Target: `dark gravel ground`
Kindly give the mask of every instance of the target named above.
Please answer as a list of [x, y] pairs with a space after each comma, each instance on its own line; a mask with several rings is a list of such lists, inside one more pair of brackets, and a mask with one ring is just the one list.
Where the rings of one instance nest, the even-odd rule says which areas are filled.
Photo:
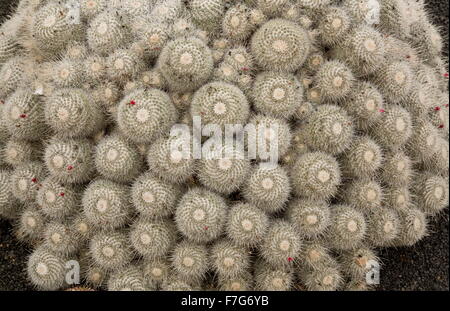
[[[421, 290], [430, 290], [449, 291], [449, 215], [447, 209], [444, 213], [432, 220], [429, 227], [430, 235], [412, 248], [392, 248], [381, 250], [379, 254], [383, 263], [380, 275], [380, 285], [377, 290], [396, 290], [400, 291]], [[0, 290], [32, 290], [26, 276], [26, 258], [30, 251], [27, 247], [18, 243], [11, 233], [11, 225], [8, 221], [0, 220]], [[448, 13], [449, 1], [435, 0], [427, 0], [428, 6], [436, 24], [441, 26], [443, 35], [448, 39], [449, 19]], [[6, 16], [15, 0], [0, 0], [0, 21]], [[448, 58], [448, 41], [446, 40], [445, 54]]]

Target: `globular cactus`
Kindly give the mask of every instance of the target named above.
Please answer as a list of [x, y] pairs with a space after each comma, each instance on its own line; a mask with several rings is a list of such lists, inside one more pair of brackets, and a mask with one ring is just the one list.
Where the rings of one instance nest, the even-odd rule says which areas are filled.
[[249, 104], [243, 92], [235, 86], [231, 84], [220, 82], [212, 82], [201, 87], [194, 95], [190, 109], [192, 116], [200, 116], [202, 119], [202, 123], [209, 124], [216, 124], [220, 126], [224, 126], [227, 124], [240, 124], [244, 125], [249, 115]]
[[406, 1], [402, 0], [398, 1], [391, 0], [387, 0], [380, 3], [380, 27], [386, 31], [394, 33], [398, 38], [402, 39], [408, 36], [410, 31], [410, 27], [411, 19], [407, 15], [407, 5]]
[[213, 70], [213, 62], [211, 50], [207, 47], [203, 41], [195, 37], [179, 38], [166, 44], [159, 57], [157, 65], [164, 78], [166, 79], [171, 90], [180, 92], [193, 90], [207, 82], [211, 75]]
[[331, 0], [299, 0], [298, 2], [300, 6], [305, 8], [309, 10], [319, 10], [319, 11], [326, 7], [326, 6], [330, 4]]
[[90, 180], [95, 172], [94, 159], [93, 160], [94, 146], [90, 140], [82, 138], [76, 139], [58, 139], [54, 137], [45, 148], [44, 157], [45, 163], [50, 175], [60, 182], [73, 184], [86, 182]]
[[382, 112], [384, 111], [384, 104], [383, 97], [379, 90], [372, 84], [368, 82], [357, 82], [354, 87], [349, 98], [343, 101], [342, 105], [347, 112], [352, 117], [355, 127], [358, 129], [366, 131], [378, 121], [383, 116]]
[[[5, 122], [2, 121], [0, 124], [0, 140], [3, 142], [7, 141], [10, 137], [11, 136], [5, 123]], [[3, 104], [0, 104], [0, 114], [1, 120], [3, 120], [3, 116], [4, 106]]]
[[81, 0], [80, 3], [80, 13], [82, 18], [87, 20], [91, 20], [93, 18], [105, 9], [107, 8], [107, 1], [105, 0]]
[[251, 50], [257, 63], [262, 69], [267, 70], [283, 71], [292, 72], [298, 69], [305, 61], [311, 48], [311, 41], [306, 31], [299, 25], [289, 21], [281, 19], [272, 19], [261, 26], [253, 35], [251, 39]]
[[431, 122], [422, 120], [416, 120], [414, 125], [412, 129], [412, 133], [410, 138], [407, 144], [408, 151], [410, 156], [412, 156], [413, 160], [426, 162], [428, 160], [438, 151], [439, 145], [439, 136], [438, 129]]
[[392, 152], [388, 153], [385, 157], [385, 161], [383, 162], [381, 175], [384, 183], [394, 186], [404, 186], [409, 184], [413, 177], [413, 162], [404, 152], [400, 151], [398, 152]]
[[241, 186], [246, 180], [251, 169], [250, 160], [246, 158], [244, 152], [237, 149], [232, 146], [225, 146], [219, 150], [215, 150], [203, 156], [206, 158], [200, 160], [197, 169], [198, 171], [197, 176], [200, 182], [206, 187], [223, 194], [229, 194], [241, 188]]
[[44, 240], [43, 245], [51, 251], [62, 256], [66, 256], [70, 255], [74, 253], [79, 249], [80, 245], [80, 240], [78, 240], [76, 234], [69, 225], [58, 222], [51, 222], [47, 225], [43, 235]]
[[90, 48], [100, 54], [105, 55], [111, 51], [122, 46], [126, 41], [128, 32], [119, 17], [108, 11], [104, 11], [96, 16], [89, 24], [87, 31], [87, 41]]
[[416, 208], [412, 207], [412, 208], [399, 212], [399, 222], [400, 224], [398, 237], [394, 241], [394, 246], [410, 246], [415, 244], [422, 239], [428, 234], [427, 225], [428, 227], [428, 221], [426, 215], [420, 210]]
[[190, 13], [191, 11], [193, 21], [201, 28], [207, 30], [213, 30], [219, 27], [221, 19], [224, 13], [225, 9], [225, 1], [221, 0], [209, 0], [205, 1], [199, 0], [193, 0], [189, 5]]
[[413, 73], [408, 63], [404, 61], [403, 62], [394, 62], [388, 63], [382, 67], [378, 70], [376, 76], [375, 81], [385, 97], [389, 101], [393, 103], [397, 103], [401, 100], [405, 98], [410, 91], [412, 86]]
[[[244, 3], [237, 3], [226, 11], [222, 21], [222, 32], [224, 36], [230, 38], [231, 40], [240, 42], [248, 39], [255, 27], [255, 25], [251, 19], [252, 15], [248, 6]], [[260, 19], [261, 17], [257, 15], [256, 19]]]
[[119, 182], [129, 182], [136, 178], [139, 174], [143, 165], [143, 160], [138, 150], [135, 146], [119, 136], [111, 136], [103, 138], [97, 145], [94, 158], [95, 160], [95, 166], [97, 170], [103, 177]]
[[293, 224], [298, 232], [309, 238], [316, 238], [322, 236], [330, 223], [330, 210], [328, 205], [325, 201], [306, 199], [294, 199], [289, 203], [286, 215], [287, 219]]
[[133, 247], [140, 255], [150, 259], [161, 258], [168, 254], [174, 245], [176, 240], [176, 228], [172, 220], [154, 220], [150, 221], [143, 218], [139, 218], [133, 224], [130, 233], [130, 240]]
[[8, 59], [12, 58], [15, 54], [20, 48], [19, 44], [18, 44], [17, 40], [14, 39], [14, 37], [2, 31], [0, 35], [0, 65], [3, 65]]
[[366, 247], [356, 248], [357, 249], [342, 252], [339, 257], [339, 262], [341, 265], [343, 273], [349, 277], [354, 280], [365, 280], [368, 273], [372, 270], [374, 266], [379, 266], [379, 262], [378, 258], [376, 254], [372, 249]]
[[354, 292], [361, 292], [373, 290], [373, 287], [368, 284], [367, 283], [365, 279], [361, 280], [351, 280], [347, 283], [343, 289], [343, 291]]
[[302, 126], [305, 132], [305, 139], [308, 146], [315, 151], [321, 151], [333, 154], [338, 154], [348, 149], [353, 139], [354, 131], [354, 127], [351, 119], [345, 110], [337, 106], [331, 105], [321, 105], [310, 116], [306, 124]]
[[84, 81], [84, 75], [83, 68], [80, 61], [76, 60], [66, 59], [61, 60], [51, 64], [51, 68], [49, 73], [46, 73], [51, 76], [49, 78], [57, 88], [65, 88], [74, 87], [72, 88], [80, 87]]
[[425, 172], [421, 174], [414, 180], [413, 189], [416, 198], [415, 202], [416, 202], [418, 208], [427, 214], [436, 214], [443, 210], [448, 205], [449, 199], [449, 193], [448, 178], [446, 179], [438, 175], [430, 173]]
[[305, 133], [302, 128], [297, 128], [293, 134], [292, 140], [291, 153], [291, 160], [290, 162], [291, 164], [298, 158], [296, 157], [312, 151], [310, 149], [306, 144]]
[[[300, 73], [312, 74], [316, 73], [318, 69], [322, 66], [325, 61], [325, 57], [323, 54], [320, 50], [312, 50], [306, 61], [304, 66], [306, 70], [306, 72], [302, 70], [298, 70], [298, 74], [303, 75]], [[307, 86], [304, 84], [307, 84], [311, 81], [308, 81], [308, 83], [303, 83], [304, 86]]]
[[100, 104], [103, 107], [107, 108], [109, 113], [113, 115], [117, 112], [117, 102], [120, 98], [121, 94], [121, 91], [117, 83], [110, 81], [106, 81], [106, 82], [98, 84], [92, 93], [92, 97], [95, 102]]
[[344, 98], [349, 94], [353, 87], [355, 78], [349, 68], [344, 64], [338, 61], [334, 60], [325, 62], [318, 70], [314, 78], [315, 83], [316, 87], [320, 90], [322, 97], [327, 100], [333, 101], [340, 100]]
[[383, 190], [380, 184], [373, 180], [367, 179], [361, 179], [357, 178], [347, 184], [347, 186], [343, 189], [341, 194], [343, 198], [343, 201], [357, 209], [364, 210], [373, 210], [379, 208], [383, 199]]
[[29, 65], [25, 60], [20, 57], [13, 57], [4, 64], [0, 66], [0, 97], [5, 98], [19, 86], [26, 76], [26, 65]]
[[[285, 5], [281, 7], [281, 16], [282, 18], [290, 20], [296, 22], [301, 18], [301, 11], [298, 5], [299, 4], [287, 2]], [[301, 24], [302, 26], [302, 23], [298, 23]], [[275, 0], [276, 3], [277, 0]]]
[[355, 23], [359, 24], [364, 23], [370, 22], [370, 18], [372, 17], [371, 12], [371, 8], [370, 3], [371, 5], [371, 0], [347, 0], [343, 2], [343, 7], [347, 10], [349, 15], [351, 16]]
[[299, 255], [299, 263], [305, 263], [303, 264], [299, 264], [297, 268], [301, 274], [303, 270], [308, 271], [315, 271], [323, 269], [332, 265], [334, 261], [329, 249], [323, 243], [316, 241], [305, 241], [303, 246]]
[[202, 243], [211, 241], [219, 237], [222, 233], [224, 229], [224, 225], [223, 220], [226, 216], [228, 211], [228, 207], [224, 199], [219, 195], [213, 192], [203, 188], [193, 188], [184, 194], [178, 203], [175, 215], [175, 219], [178, 230], [191, 241]]
[[383, 200], [384, 200], [383, 204], [387, 206], [396, 210], [402, 210], [407, 208], [411, 206], [412, 200], [412, 195], [408, 186], [390, 186], [384, 190]]
[[439, 106], [433, 107], [435, 108], [430, 108], [429, 111], [428, 116], [430, 120], [439, 130], [442, 136], [447, 138], [448, 140], [449, 124], [449, 110], [446, 106], [449, 101], [449, 99], [448, 95], [446, 95], [440, 94], [442, 95], [438, 95], [439, 103], [442, 103], [443, 109]]
[[70, 222], [71, 229], [75, 232], [76, 238], [80, 240], [81, 243], [85, 243], [85, 242], [89, 241], [96, 231], [96, 226], [91, 223], [87, 220], [87, 218], [81, 213], [77, 214], [79, 215], [75, 215], [71, 217]]
[[375, 247], [386, 247], [391, 246], [399, 234], [400, 228], [400, 223], [398, 213], [394, 210], [389, 207], [384, 207], [373, 210], [366, 214], [367, 224], [367, 237], [366, 239], [369, 245], [373, 245]]
[[53, 55], [65, 48], [70, 39], [78, 39], [81, 34], [81, 26], [71, 19], [73, 17], [70, 13], [69, 6], [64, 5], [63, 3], [49, 2], [38, 10], [33, 17], [31, 32], [33, 40], [35, 41], [36, 47], [43, 54]]
[[288, 123], [286, 120], [269, 116], [262, 114], [257, 114], [250, 118], [248, 124], [252, 126], [254, 130], [248, 130], [245, 141], [247, 144], [248, 155], [251, 159], [256, 158], [262, 161], [270, 161], [277, 160], [272, 157], [281, 157], [285, 155], [291, 145], [292, 134]]
[[[419, 119], [426, 115], [432, 107], [434, 101], [430, 102], [430, 99], [436, 98], [436, 94], [434, 90], [429, 86], [427, 84], [418, 82], [419, 81], [414, 81], [410, 92], [407, 96], [403, 104], [404, 106], [412, 116]], [[436, 109], [436, 107], [433, 108]]]
[[167, 82], [159, 70], [155, 69], [147, 71], [146, 71], [141, 74], [141, 80], [146, 87], [151, 87], [161, 89], [166, 89], [167, 87]]
[[106, 282], [107, 279], [109, 279], [109, 275], [108, 271], [104, 269], [97, 265], [93, 265], [91, 264], [86, 270], [84, 274], [84, 279], [86, 283], [94, 288], [100, 288], [104, 286]]
[[238, 72], [241, 73], [252, 71], [254, 66], [254, 60], [251, 54], [245, 46], [238, 46], [228, 50], [225, 54], [223, 62], [229, 65]]
[[140, 56], [135, 52], [129, 49], [117, 49], [114, 53], [108, 56], [107, 61], [107, 73], [110, 78], [120, 82], [137, 74], [144, 66], [143, 61]]
[[88, 57], [88, 48], [85, 41], [83, 40], [79, 40], [81, 41], [77, 41], [69, 42], [62, 56], [64, 58], [70, 60], [75, 60], [79, 61], [83, 60]]
[[59, 135], [67, 137], [83, 137], [92, 135], [95, 132], [102, 128], [103, 118], [103, 114], [100, 107], [96, 104], [88, 93], [81, 89], [59, 89], [47, 100], [44, 110], [46, 123]]
[[218, 289], [222, 291], [248, 291], [253, 289], [253, 278], [251, 274], [247, 272], [240, 275], [236, 277], [228, 278], [229, 277], [223, 278], [219, 278], [218, 281]]
[[341, 42], [349, 30], [351, 23], [350, 17], [345, 9], [338, 7], [329, 7], [324, 13], [323, 17], [320, 21], [318, 29], [322, 43], [332, 46], [337, 44]]
[[41, 183], [46, 177], [46, 172], [44, 167], [41, 162], [33, 161], [35, 162], [29, 162], [15, 168], [10, 176], [11, 188], [12, 193], [19, 201], [24, 203], [29, 201], [34, 202]]
[[287, 5], [289, 1], [287, 0], [259, 0], [255, 1], [258, 8], [266, 15], [271, 16], [275, 16], [279, 14], [281, 10], [283, 10]]
[[181, 280], [189, 283], [192, 282], [197, 282], [203, 279], [210, 266], [210, 261], [207, 250], [206, 246], [186, 241], [181, 241], [175, 248], [171, 256], [172, 266], [175, 271]]
[[4, 122], [6, 128], [11, 135], [16, 138], [34, 141], [42, 139], [48, 132], [48, 129], [44, 121], [44, 112], [42, 103], [40, 98], [32, 93], [31, 90], [23, 88], [19, 88], [9, 96], [5, 103], [2, 114], [3, 114], [2, 122]]
[[162, 258], [164, 259], [145, 259], [143, 264], [144, 282], [152, 284], [159, 286], [168, 280], [171, 271], [170, 268], [170, 263], [168, 259]]
[[64, 286], [66, 273], [65, 266], [65, 258], [52, 252], [44, 246], [41, 246], [33, 251], [27, 262], [27, 273], [31, 283], [39, 289], [44, 290], [56, 290]]
[[156, 176], [170, 183], [180, 184], [187, 181], [193, 174], [196, 166], [196, 162], [190, 149], [187, 154], [177, 149], [172, 149], [174, 144], [178, 141], [177, 137], [164, 138], [164, 137], [155, 141], [150, 147], [147, 154], [147, 161], [150, 171]]
[[284, 221], [275, 221], [270, 225], [259, 251], [263, 259], [273, 266], [281, 267], [285, 266], [288, 267], [297, 257], [301, 248], [302, 242], [295, 228], [291, 223]]
[[239, 277], [245, 274], [250, 266], [250, 257], [247, 250], [238, 246], [237, 246], [227, 239], [217, 241], [212, 247], [211, 250], [211, 264], [213, 268], [217, 273], [220, 278], [225, 278], [230, 279]]
[[247, 203], [238, 203], [230, 208], [226, 225], [226, 231], [227, 235], [235, 244], [246, 247], [253, 247], [261, 243], [269, 227], [269, 219], [265, 212], [257, 207]]
[[131, 265], [131, 266], [124, 268], [126, 269], [116, 271], [111, 274], [107, 283], [108, 291], [146, 291], [144, 280], [142, 268], [138, 266]]
[[202, 42], [207, 43], [209, 42], [209, 38], [207, 36], [208, 32], [200, 29], [193, 23], [192, 19], [187, 16], [185, 17], [180, 17], [173, 21], [173, 26], [172, 24], [169, 28], [171, 38], [184, 37], [194, 37], [200, 39]]
[[182, 292], [189, 291], [193, 291], [194, 289], [188, 282], [178, 279], [172, 279], [163, 283], [162, 288], [163, 291], [171, 291], [169, 292], [176, 291], [184, 291]]
[[399, 106], [388, 106], [380, 119], [379, 119], [371, 130], [372, 137], [385, 148], [394, 150], [405, 145], [412, 134], [412, 120], [410, 114], [403, 108]]
[[444, 43], [443, 39], [439, 32], [437, 28], [429, 22], [425, 20], [426, 21], [418, 21], [411, 24], [411, 39], [414, 46], [418, 51], [420, 56], [424, 59], [431, 60], [441, 55]]
[[0, 172], [0, 216], [4, 217], [8, 219], [10, 218], [14, 218], [19, 211], [21, 206], [18, 204], [18, 200], [14, 196], [12, 192], [12, 186], [10, 180], [11, 170], [1, 169]]
[[255, 290], [262, 291], [286, 291], [290, 290], [292, 286], [294, 281], [294, 277], [293, 272], [289, 269], [285, 269], [282, 267], [274, 267], [261, 260], [255, 263], [255, 267], [254, 277], [255, 283]]
[[97, 179], [87, 187], [83, 194], [82, 201], [83, 211], [88, 221], [98, 228], [105, 228], [112, 229], [121, 227], [125, 225], [131, 215], [131, 205], [129, 202], [129, 191], [126, 186], [107, 180], [101, 179]]
[[93, 236], [89, 244], [90, 253], [95, 263], [106, 270], [116, 270], [124, 267], [131, 262], [133, 256], [131, 247], [128, 241], [128, 237], [126, 233], [119, 231], [103, 231], [105, 232], [100, 232]]
[[335, 291], [339, 289], [342, 285], [343, 281], [343, 277], [336, 264], [329, 264], [331, 265], [315, 270], [309, 270], [303, 273], [300, 278], [304, 284], [308, 291]]
[[160, 218], [170, 216], [174, 212], [176, 204], [181, 194], [181, 190], [177, 187], [169, 183], [163, 181], [150, 173], [144, 173], [136, 179], [131, 188], [131, 197], [133, 205], [143, 217], [156, 218]]
[[352, 207], [345, 205], [331, 206], [331, 223], [327, 233], [327, 238], [331, 246], [336, 249], [345, 250], [354, 248], [360, 245], [366, 234], [367, 226], [363, 213]]
[[40, 144], [38, 143], [28, 141], [19, 139], [9, 139], [6, 143], [2, 151], [3, 155], [3, 159], [5, 163], [14, 167], [33, 161], [39, 160], [41, 154]]
[[343, 160], [343, 171], [347, 174], [351, 176], [358, 177], [369, 177], [376, 173], [376, 172], [380, 167], [383, 161], [383, 154], [380, 146], [374, 141], [369, 137], [364, 136], [355, 138], [351, 145], [349, 149], [345, 154]]
[[177, 112], [170, 98], [165, 92], [155, 89], [139, 89], [127, 95], [119, 104], [118, 108], [117, 123], [119, 128], [125, 137], [137, 143], [148, 143], [159, 137], [163, 133], [169, 130], [178, 118]]
[[375, 29], [366, 25], [362, 25], [348, 33], [344, 43], [343, 51], [344, 55], [342, 60], [345, 61], [355, 74], [362, 76], [366, 76], [374, 73], [384, 64], [386, 51], [385, 44], [382, 34]]
[[439, 137], [437, 139], [438, 150], [425, 160], [425, 166], [428, 170], [432, 171], [437, 174], [448, 175], [449, 169], [449, 142], [443, 138]]
[[144, 22], [143, 26], [139, 27], [138, 32], [137, 30], [139, 36], [142, 37], [141, 42], [144, 49], [144, 56], [152, 59], [157, 57], [160, 53], [162, 49], [167, 42], [170, 38], [170, 31], [165, 23], [151, 22]]
[[41, 185], [37, 193], [36, 200], [40, 207], [42, 212], [51, 219], [62, 221], [76, 211], [79, 205], [80, 196], [77, 188], [70, 186], [61, 184], [53, 178], [49, 177], [42, 181]]
[[393, 36], [385, 37], [385, 57], [388, 62], [402, 62], [406, 60], [413, 65], [420, 60], [419, 56], [416, 50], [408, 43], [398, 39]]
[[258, 207], [268, 213], [274, 213], [283, 209], [289, 197], [291, 187], [289, 178], [287, 172], [282, 167], [268, 168], [257, 166], [252, 169], [246, 185], [242, 192], [244, 196], [249, 203]]
[[85, 59], [84, 60], [82, 64], [85, 77], [85, 80], [88, 82], [98, 83], [98, 81], [103, 79], [106, 75], [107, 70], [106, 65], [107, 65], [106, 60], [106, 58], [95, 54], [91, 55]]
[[303, 99], [303, 89], [300, 83], [294, 75], [274, 72], [264, 72], [257, 75], [253, 86], [252, 95], [254, 101], [255, 109], [259, 112], [277, 117], [288, 118], [292, 116], [302, 103]]
[[222, 81], [228, 83], [237, 83], [238, 80], [240, 76], [239, 73], [238, 69], [236, 69], [231, 65], [225, 62], [222, 62], [218, 64], [213, 73], [213, 77], [215, 81], [216, 80]]
[[176, 19], [181, 16], [181, 15], [185, 9], [185, 6], [182, 0], [169, 0], [167, 1], [160, 1], [155, 3], [150, 14], [150, 17], [159, 21], [164, 21], [168, 23], [172, 22]]
[[320, 88], [319, 88], [315, 86], [309, 86], [310, 84], [309, 80], [308, 82], [308, 87], [305, 92], [306, 92], [306, 97], [307, 101], [317, 105], [317, 104], [321, 104], [324, 103], [324, 99], [321, 92]]
[[291, 173], [291, 178], [293, 191], [296, 195], [314, 199], [328, 199], [334, 196], [341, 181], [341, 172], [338, 163], [335, 158], [325, 153], [319, 152], [312, 152], [300, 156], [293, 165]]
[[20, 213], [14, 228], [15, 236], [21, 241], [27, 243], [31, 245], [37, 245], [41, 243], [43, 238], [43, 234], [47, 224], [47, 220], [44, 214], [38, 210], [36, 206], [32, 205], [26, 205], [20, 212]]

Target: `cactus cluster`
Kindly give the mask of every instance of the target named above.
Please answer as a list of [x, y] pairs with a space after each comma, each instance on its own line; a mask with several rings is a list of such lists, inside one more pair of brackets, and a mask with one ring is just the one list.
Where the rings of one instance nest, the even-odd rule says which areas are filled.
[[[442, 39], [436, 27], [432, 25], [422, 1], [408, 0], [151, 0], [81, 0], [79, 8], [70, 8], [66, 0], [21, 1], [15, 13], [0, 26], [0, 216], [12, 220], [16, 237], [34, 249], [28, 259], [27, 272], [31, 283], [39, 290], [66, 289], [66, 262], [76, 259], [80, 265], [82, 282], [94, 288], [114, 290], [289, 290], [303, 288], [310, 290], [359, 290], [372, 288], [364, 283], [370, 264], [379, 263], [377, 248], [414, 245], [428, 234], [427, 221], [447, 207], [449, 199], [448, 172], [448, 76], [442, 56]], [[241, 142], [213, 148], [208, 133], [199, 138], [196, 117], [206, 126], [215, 125], [220, 137], [225, 136], [228, 125], [243, 125], [231, 132], [236, 137], [245, 136]], [[192, 139], [187, 152], [172, 148], [180, 137], [172, 135], [173, 125], [183, 125]], [[268, 157], [251, 153], [252, 142], [277, 154], [274, 165], [267, 167]], [[195, 146], [205, 149], [200, 159], [194, 151]], [[373, 12], [373, 2], [379, 2], [380, 12]]]

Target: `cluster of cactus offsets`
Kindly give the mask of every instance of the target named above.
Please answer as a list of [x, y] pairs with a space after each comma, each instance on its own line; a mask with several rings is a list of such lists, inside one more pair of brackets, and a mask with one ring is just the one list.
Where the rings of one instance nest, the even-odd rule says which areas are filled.
[[[28, 279], [38, 290], [57, 290], [69, 287], [65, 280], [67, 261], [79, 261], [82, 283], [93, 288], [113, 290], [353, 290], [374, 289], [366, 283], [367, 272], [380, 262], [375, 251], [384, 247], [412, 246], [426, 236], [429, 219], [439, 214], [449, 203], [449, 141], [448, 70], [442, 58], [442, 37], [431, 23], [421, 0], [125, 0], [81, 0], [79, 8], [72, 8], [67, 0], [22, 0], [15, 13], [0, 26], [0, 216], [14, 223], [14, 236], [34, 249], [28, 260]], [[198, 127], [197, 117], [203, 125], [217, 125], [224, 135], [231, 124], [234, 137], [243, 139], [214, 149]], [[190, 135], [189, 150], [172, 149], [177, 140], [171, 131], [179, 123]], [[205, 147], [201, 159], [193, 147]], [[271, 159], [277, 165], [261, 165]]]

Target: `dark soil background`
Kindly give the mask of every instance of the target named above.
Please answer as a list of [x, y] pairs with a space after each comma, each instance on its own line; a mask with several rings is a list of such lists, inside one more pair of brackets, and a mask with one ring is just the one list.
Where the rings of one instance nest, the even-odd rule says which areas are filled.
[[[449, 216], [447, 208], [444, 213], [431, 220], [430, 227], [430, 235], [412, 248], [392, 248], [381, 250], [379, 255], [383, 263], [380, 275], [380, 284], [377, 290], [408, 290], [430, 290], [449, 291]], [[11, 233], [11, 225], [8, 221], [0, 220], [0, 290], [33, 290], [26, 277], [26, 259], [31, 250], [16, 241]], [[440, 26], [443, 34], [446, 39], [445, 54], [448, 58], [449, 0], [427, 0], [427, 5], [436, 25]], [[0, 0], [0, 23], [10, 11], [16, 0]]]

